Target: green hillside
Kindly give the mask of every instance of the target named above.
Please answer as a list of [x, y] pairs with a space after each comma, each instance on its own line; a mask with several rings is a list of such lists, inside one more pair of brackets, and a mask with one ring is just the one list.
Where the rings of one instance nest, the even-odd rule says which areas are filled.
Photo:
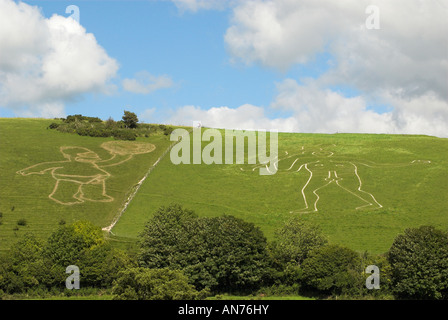
[[[168, 157], [163, 160], [141, 188], [126, 212], [112, 231], [118, 236], [135, 238], [142, 229], [143, 224], [158, 207], [176, 202], [194, 210], [200, 215], [211, 216], [226, 214], [234, 215], [254, 223], [261, 228], [268, 238], [272, 238], [274, 230], [286, 219], [292, 215], [298, 215], [321, 226], [332, 242], [342, 244], [356, 250], [380, 253], [387, 251], [396, 235], [408, 227], [430, 224], [444, 229], [448, 229], [448, 139], [423, 136], [348, 134], [294, 134], [280, 133], [279, 138], [279, 169], [275, 175], [261, 176], [253, 165], [225, 165], [185, 164], [173, 165]], [[310, 170], [315, 174], [304, 190], [310, 210], [303, 210], [306, 206], [302, 190], [310, 178]], [[309, 163], [308, 170], [303, 169], [297, 172], [301, 164]], [[319, 177], [319, 169], [321, 176], [328, 173], [330, 177]], [[332, 169], [325, 169], [325, 165], [333, 165]], [[334, 171], [341, 176], [337, 179]], [[313, 212], [315, 203], [318, 210]], [[359, 180], [362, 185], [359, 191]]]
[[[293, 134], [279, 133], [279, 171], [274, 175], [261, 177], [252, 165], [198, 165], [172, 164], [169, 156], [165, 157], [147, 179], [112, 231], [117, 240], [135, 240], [156, 208], [175, 202], [195, 211], [201, 216], [234, 215], [257, 224], [270, 240], [275, 229], [291, 215], [298, 215], [321, 226], [332, 242], [342, 244], [356, 250], [379, 253], [387, 251], [396, 235], [408, 227], [432, 224], [446, 230], [448, 226], [448, 139], [422, 136], [345, 134]], [[136, 152], [131, 157], [126, 151], [112, 155], [113, 138], [94, 138], [45, 129], [55, 120], [29, 119], [0, 119], [0, 209], [2, 213], [0, 228], [0, 251], [8, 248], [29, 230], [44, 239], [63, 222], [69, 223], [86, 218], [102, 228], [108, 226], [120, 211], [130, 192], [170, 144], [168, 137], [162, 134], [136, 139], [141, 145], [152, 144], [156, 147], [152, 152]], [[103, 160], [101, 178], [93, 181], [90, 177], [98, 173], [98, 167], [85, 164]], [[70, 154], [86, 153], [83, 161], [67, 161]], [[55, 175], [51, 169], [59, 162], [64, 170]], [[25, 225], [17, 225], [21, 219], [26, 221]], [[35, 174], [38, 170], [47, 170], [42, 174]]]
[[[65, 155], [87, 152], [87, 158], [96, 156], [103, 160], [111, 159], [113, 155], [110, 151], [115, 142], [113, 138], [94, 138], [47, 129], [54, 120], [32, 119], [0, 119], [0, 210], [2, 214], [0, 228], [0, 251], [7, 249], [27, 232], [31, 232], [44, 239], [62, 223], [70, 223], [77, 220], [89, 220], [101, 227], [109, 225], [120, 209], [132, 188], [145, 174], [170, 143], [168, 137], [161, 134], [143, 138], [137, 138], [137, 143], [150, 143], [156, 147], [152, 152], [132, 155], [122, 152], [109, 161], [99, 164], [99, 169], [82, 161], [67, 162]], [[104, 189], [101, 181], [86, 183], [99, 172], [105, 178]], [[20, 171], [28, 168], [28, 173], [49, 169], [42, 174], [21, 175]], [[64, 167], [54, 172], [56, 176], [52, 174], [52, 167]], [[17, 225], [18, 220], [26, 221], [25, 225]], [[79, 193], [79, 185], [83, 183], [81, 196]], [[73, 195], [78, 192], [78, 199], [74, 199]]]

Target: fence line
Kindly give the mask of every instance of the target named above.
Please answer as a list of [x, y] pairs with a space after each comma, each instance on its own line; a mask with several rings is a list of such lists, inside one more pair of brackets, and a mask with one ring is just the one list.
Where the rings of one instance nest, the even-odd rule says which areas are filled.
[[[125, 202], [123, 206], [118, 215], [117, 215], [109, 226], [102, 228], [103, 231], [107, 231], [109, 233], [113, 234], [111, 230], [115, 225], [121, 217], [122, 215], [126, 210], [128, 206], [140, 188], [143, 183], [149, 175], [163, 158], [170, 152], [172, 148], [182, 140], [183, 136], [176, 141], [170, 144], [169, 146], [156, 161], [148, 170], [144, 176], [137, 184], [133, 186], [133, 190]], [[194, 130], [192, 129], [188, 130], [188, 135]]]

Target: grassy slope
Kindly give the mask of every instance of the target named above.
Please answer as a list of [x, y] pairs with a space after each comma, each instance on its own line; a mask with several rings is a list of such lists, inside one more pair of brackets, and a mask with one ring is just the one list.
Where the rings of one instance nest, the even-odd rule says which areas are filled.
[[[334, 185], [320, 189], [319, 213], [300, 214], [303, 218], [321, 225], [331, 242], [340, 243], [360, 251], [383, 252], [388, 249], [395, 236], [407, 227], [431, 224], [446, 229], [448, 225], [448, 158], [448, 139], [420, 136], [364, 135], [346, 134], [330, 135], [280, 134], [279, 155], [300, 153], [303, 145], [308, 152], [322, 149], [334, 152], [339, 160], [364, 162], [368, 160], [380, 164], [408, 163], [413, 160], [431, 160], [431, 164], [420, 164], [402, 167], [395, 165], [372, 168], [359, 165], [359, 172], [363, 182], [363, 190], [371, 192], [384, 207], [376, 210], [354, 210], [361, 204], [358, 199]], [[63, 160], [59, 146], [83, 146], [96, 152], [103, 158], [108, 158], [108, 153], [100, 147], [101, 143], [113, 139], [84, 137], [44, 129], [54, 120], [22, 119], [0, 119], [0, 210], [3, 214], [0, 226], [0, 251], [6, 249], [28, 231], [45, 238], [56, 228], [62, 218], [68, 223], [75, 220], [88, 219], [102, 227], [108, 225], [120, 208], [130, 189], [144, 174], [170, 143], [165, 136], [153, 136], [139, 140], [156, 144], [157, 148], [153, 153], [136, 156], [128, 162], [108, 169], [112, 176], [107, 181], [108, 193], [116, 200], [109, 203], [96, 203], [88, 202], [72, 206], [59, 205], [48, 198], [56, 182], [49, 174], [24, 176], [18, 175], [16, 171], [41, 162]], [[248, 171], [241, 172], [240, 165], [173, 165], [167, 156], [151, 174], [113, 231], [117, 235], [116, 240], [135, 239], [145, 223], [159, 206], [178, 202], [204, 216], [231, 214], [256, 223], [271, 240], [274, 230], [294, 211], [304, 206], [300, 191], [308, 178], [306, 172], [292, 173], [283, 171], [294, 161], [294, 157], [280, 163], [280, 171], [274, 176], [261, 176], [250, 170], [250, 166], [244, 166]], [[28, 224], [14, 229], [21, 218], [27, 219]]]
[[[56, 203], [48, 198], [54, 187], [55, 181], [50, 174], [23, 176], [15, 173], [19, 170], [43, 162], [65, 160], [59, 150], [60, 146], [80, 146], [88, 148], [98, 154], [101, 158], [106, 159], [110, 157], [109, 153], [100, 147], [102, 142], [114, 140], [110, 138], [95, 138], [57, 132], [58, 131], [45, 129], [53, 120], [31, 119], [0, 119], [0, 210], [3, 214], [0, 227], [0, 252], [8, 248], [28, 231], [32, 232], [38, 236], [45, 238], [58, 227], [58, 223], [62, 219], [69, 223], [76, 220], [87, 219], [99, 226], [103, 227], [108, 225], [121, 207], [131, 187], [141, 179], [148, 169], [166, 148], [170, 142], [164, 135], [139, 138], [138, 141], [147, 141], [156, 145], [156, 150], [148, 154], [137, 155], [129, 161], [114, 167], [109, 167], [108, 171], [113, 175], [107, 180], [107, 193], [115, 198], [113, 202], [104, 203], [86, 202], [71, 206], [67, 206]], [[18, 226], [19, 230], [15, 230], [18, 219], [26, 219], [27, 226]]]
[[[360, 251], [379, 253], [387, 251], [396, 235], [408, 227], [431, 224], [444, 229], [448, 229], [448, 140], [424, 136], [340, 134], [330, 135], [293, 134], [279, 134], [279, 155], [300, 153], [302, 145], [309, 152], [321, 149], [334, 152], [333, 159], [344, 161], [383, 164], [392, 164], [374, 168], [358, 165], [358, 171], [363, 183], [363, 189], [373, 194], [383, 208], [372, 210], [355, 210], [362, 202], [334, 184], [320, 190], [319, 213], [299, 214], [305, 219], [320, 225], [332, 243], [339, 243]], [[176, 202], [194, 210], [200, 215], [209, 216], [225, 214], [231, 214], [256, 223], [271, 240], [275, 229], [291, 215], [290, 211], [299, 209], [304, 205], [300, 192], [309, 177], [306, 172], [294, 173], [280, 171], [274, 176], [261, 176], [249, 170], [242, 172], [239, 165], [173, 165], [167, 156], [153, 172], [113, 230], [118, 236], [135, 238], [151, 215], [160, 206]], [[409, 163], [414, 160], [431, 160], [430, 164], [399, 165]], [[280, 163], [280, 169], [288, 169], [295, 157]]]

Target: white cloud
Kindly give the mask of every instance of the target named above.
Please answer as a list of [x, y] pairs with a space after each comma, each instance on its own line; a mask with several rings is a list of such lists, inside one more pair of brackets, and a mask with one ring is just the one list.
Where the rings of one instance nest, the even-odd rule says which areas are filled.
[[[264, 108], [248, 104], [233, 109], [225, 106], [206, 109], [195, 106], [184, 106], [176, 110], [166, 123], [191, 126], [194, 121], [200, 121], [204, 127], [253, 130], [276, 130], [283, 132], [332, 133], [355, 133], [424, 134], [447, 137], [446, 124], [448, 120], [448, 104], [431, 94], [415, 99], [408, 100], [386, 93], [382, 94], [382, 101], [386, 104], [392, 104], [396, 106], [394, 110], [382, 114], [369, 109], [369, 101], [362, 96], [346, 97], [340, 93], [329, 89], [322, 89], [317, 81], [311, 79], [300, 85], [294, 79], [287, 79], [277, 84], [277, 95], [270, 105], [270, 109], [290, 112], [293, 116], [272, 119], [266, 116]], [[434, 106], [429, 113], [421, 114], [421, 105], [429, 105]]]
[[225, 40], [232, 55], [236, 58], [248, 63], [257, 62], [270, 67], [278, 68], [283, 70], [296, 63], [306, 63], [316, 54], [325, 50], [327, 45], [342, 33], [357, 27], [363, 22], [364, 13], [361, 1], [304, 0], [300, 1], [282, 0], [272, 0], [268, 1], [244, 1], [234, 8], [232, 22], [225, 35]]
[[218, 107], [214, 107], [206, 110], [196, 106], [184, 106], [176, 110], [175, 114], [166, 122], [171, 124], [192, 126], [193, 121], [200, 121], [204, 127], [231, 129], [258, 130], [277, 130], [281, 132], [285, 132], [296, 131], [297, 127], [295, 118], [286, 118], [270, 119], [264, 115], [264, 108], [246, 104], [234, 109], [226, 106]]
[[107, 82], [115, 76], [118, 66], [117, 62], [108, 56], [104, 49], [97, 42], [93, 34], [87, 33], [85, 29], [73, 19], [55, 15], [48, 19], [44, 18], [38, 8], [24, 3], [18, 3], [8, 0], [0, 0], [0, 106], [9, 108], [17, 113], [41, 116], [52, 114], [62, 115], [64, 103], [77, 98], [85, 92], [107, 92], [111, 88]]
[[[345, 81], [371, 89], [372, 85], [379, 87], [392, 85], [417, 90], [415, 86], [431, 87], [440, 94], [446, 95], [445, 87], [448, 64], [446, 34], [448, 30], [447, 7], [442, 5], [440, 0], [421, 1], [417, 0], [342, 0], [338, 1], [326, 0], [304, 0], [300, 1], [282, 0], [270, 0], [268, 1], [245, 1], [234, 8], [231, 24], [226, 33], [225, 40], [233, 57], [248, 63], [255, 63], [284, 70], [293, 65], [307, 62], [320, 52], [327, 51], [334, 55], [335, 67], [332, 73], [334, 81]], [[380, 9], [381, 30], [368, 30], [365, 26], [366, 17], [365, 8], [372, 3]]]
[[[448, 6], [446, 1], [434, 0], [423, 1], [415, 0], [343, 0], [339, 1], [325, 0], [304, 0], [300, 1], [282, 0], [252, 1], [247, 0], [234, 7], [231, 23], [225, 35], [225, 40], [233, 60], [250, 64], [255, 63], [284, 71], [296, 64], [305, 64], [324, 51], [332, 56], [332, 67], [319, 78], [311, 82], [300, 79], [303, 85], [289, 79], [278, 85], [279, 94], [271, 106], [292, 111], [302, 132], [331, 132], [335, 131], [409, 133], [420, 133], [447, 136], [448, 118], [448, 43], [445, 36], [448, 31]], [[365, 22], [368, 15], [365, 11], [368, 5], [376, 5], [380, 11], [380, 30], [366, 29]], [[334, 86], [348, 86], [360, 91], [360, 97], [348, 98], [327, 88]], [[390, 112], [381, 114], [368, 109], [369, 101], [379, 101], [392, 107]]]
[[271, 106], [275, 108], [292, 111], [298, 123], [298, 131], [303, 132], [319, 132], [323, 133], [346, 132], [360, 132], [364, 133], [381, 132], [385, 132], [389, 130], [388, 124], [392, 117], [388, 114], [379, 114], [367, 109], [367, 105], [363, 98], [359, 97], [348, 98], [336, 92], [326, 89], [321, 89], [313, 82], [304, 85], [300, 85], [294, 80], [288, 79], [277, 85], [278, 94]]
[[219, 10], [223, 9], [229, 5], [229, 4], [234, 1], [228, 0], [176, 0], [172, 0], [173, 3], [182, 11], [187, 11], [196, 12], [200, 10]]
[[171, 78], [165, 75], [160, 76], [156, 76], [152, 75], [146, 71], [141, 71], [135, 75], [135, 78], [127, 78], [122, 81], [123, 88], [127, 91], [140, 94], [148, 94], [160, 89], [172, 87], [174, 84]]
[[155, 122], [153, 117], [155, 112], [156, 112], [156, 108], [148, 108], [150, 109], [145, 109], [138, 117], [140, 121], [148, 123], [153, 123]]

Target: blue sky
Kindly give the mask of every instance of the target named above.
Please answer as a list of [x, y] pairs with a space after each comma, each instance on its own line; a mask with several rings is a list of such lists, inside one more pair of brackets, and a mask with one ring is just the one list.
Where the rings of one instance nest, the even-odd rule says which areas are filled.
[[[448, 25], [446, 21], [447, 0], [430, 0], [423, 5], [417, 0], [402, 0], [348, 1], [343, 6], [328, 0], [305, 0], [293, 2], [284, 0], [251, 1], [247, 0], [73, 1], [24, 1], [0, 0], [0, 28], [14, 31], [0, 33], [0, 73], [0, 117], [20, 116], [41, 117], [63, 116], [74, 114], [120, 119], [125, 109], [133, 111], [145, 122], [187, 124], [197, 120], [214, 127], [259, 128], [298, 132], [327, 132], [418, 133], [447, 136], [448, 100], [444, 80], [448, 78], [448, 47], [445, 36]], [[366, 7], [373, 2], [379, 13], [371, 17], [380, 23], [376, 29], [367, 25]], [[81, 29], [73, 24], [66, 10], [70, 4], [79, 7]], [[413, 39], [410, 34], [425, 33], [424, 40]], [[13, 60], [26, 61], [19, 66]], [[31, 34], [32, 39], [27, 39], [23, 34]], [[20, 19], [28, 22], [20, 26]]]
[[[110, 116], [119, 120], [125, 107], [139, 114], [149, 108], [156, 108], [153, 121], [162, 122], [178, 107], [189, 105], [201, 106], [205, 108], [225, 106], [236, 107], [248, 103], [262, 106], [272, 100], [275, 94], [275, 82], [284, 79], [286, 73], [260, 66], [247, 67], [231, 63], [223, 37], [226, 31], [230, 14], [229, 10], [206, 11], [197, 13], [181, 12], [171, 1], [70, 1], [80, 9], [80, 22], [87, 32], [94, 34], [99, 45], [105, 48], [109, 56], [117, 60], [120, 67], [116, 78], [111, 81], [118, 86], [117, 90], [111, 95], [97, 94], [86, 94], [78, 98], [76, 102], [66, 104], [66, 114], [80, 113], [105, 119]], [[124, 91], [120, 86], [120, 80], [124, 78], [132, 78], [142, 69], [156, 76], [168, 75], [174, 83], [172, 87], [158, 90], [149, 94], [138, 94]], [[60, 1], [32, 1], [41, 8], [44, 15], [49, 18], [54, 14], [69, 16], [65, 11], [68, 3]], [[318, 64], [316, 69], [306, 68], [291, 71], [291, 73], [312, 74], [319, 70], [323, 64]]]

